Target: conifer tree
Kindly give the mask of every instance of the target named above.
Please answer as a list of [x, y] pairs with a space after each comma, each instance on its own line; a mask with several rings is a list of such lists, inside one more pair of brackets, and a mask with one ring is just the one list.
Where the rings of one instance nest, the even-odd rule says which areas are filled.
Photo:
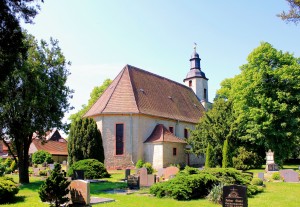
[[209, 168], [213, 167], [213, 161], [214, 163], [213, 156], [213, 151], [212, 153], [213, 149], [211, 145], [209, 144], [211, 143], [208, 143], [206, 153], [205, 168]]
[[229, 148], [228, 144], [228, 140], [227, 138], [224, 142], [222, 154], [222, 168], [227, 168], [229, 165], [229, 151], [228, 146]]
[[39, 190], [39, 195], [40, 199], [44, 202], [50, 202], [50, 206], [54, 206], [59, 207], [61, 203], [62, 204], [66, 203], [69, 199], [69, 198], [65, 196], [69, 193], [69, 191], [68, 187], [70, 183], [64, 176], [62, 172], [61, 173], [61, 168], [60, 164], [56, 163], [54, 168], [51, 173], [50, 178], [49, 176], [41, 186]]
[[101, 134], [98, 128], [96, 123], [93, 119], [89, 118], [85, 118], [74, 122], [71, 127], [69, 139], [68, 143], [69, 161], [70, 167], [74, 162], [85, 159], [96, 159], [104, 164], [104, 151], [103, 147]]

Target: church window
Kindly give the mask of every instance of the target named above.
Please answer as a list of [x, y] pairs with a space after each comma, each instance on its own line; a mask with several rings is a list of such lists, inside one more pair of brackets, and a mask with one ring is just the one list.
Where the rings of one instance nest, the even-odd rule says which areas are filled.
[[184, 138], [188, 138], [188, 129], [186, 127], [184, 130]]
[[124, 124], [116, 124], [116, 155], [123, 155], [124, 151]]
[[190, 80], [189, 83], [189, 87], [192, 87], [192, 80]]
[[204, 89], [204, 100], [208, 99], [207, 98], [207, 91], [208, 90]]
[[174, 134], [174, 128], [173, 127], [169, 127], [169, 131]]
[[177, 148], [173, 148], [173, 156], [176, 156], [177, 154]]

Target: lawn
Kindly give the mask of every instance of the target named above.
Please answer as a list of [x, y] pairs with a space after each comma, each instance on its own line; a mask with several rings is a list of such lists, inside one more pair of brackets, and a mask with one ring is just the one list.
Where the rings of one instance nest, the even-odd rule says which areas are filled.
[[[170, 206], [191, 207], [196, 206], [211, 207], [222, 206], [220, 205], [214, 204], [205, 199], [194, 200], [190, 201], [178, 201], [167, 198], [160, 199], [149, 195], [149, 188], [143, 188], [139, 191], [128, 195], [118, 194], [109, 194], [104, 192], [105, 190], [126, 188], [126, 184], [118, 181], [124, 177], [124, 171], [110, 171], [112, 177], [108, 179], [108, 182], [102, 183], [91, 183], [91, 195], [96, 197], [111, 198], [116, 200], [115, 202], [102, 204], [97, 204], [92, 206], [125, 207], [135, 207], [139, 206], [148, 207], [161, 206], [166, 207]], [[265, 182], [266, 186], [265, 192], [248, 199], [249, 207], [253, 206], [266, 207], [280, 207], [285, 206], [294, 207], [299, 206], [300, 200], [300, 183], [269, 182]], [[15, 202], [10, 204], [4, 204], [0, 206], [17, 207], [25, 206], [32, 207], [49, 206], [49, 205], [41, 202], [38, 195], [38, 189], [43, 181], [38, 177], [30, 177], [30, 184], [22, 185]], [[252, 171], [256, 177], [258, 172], [263, 172], [263, 169], [250, 170]], [[17, 175], [12, 177], [17, 180]]]

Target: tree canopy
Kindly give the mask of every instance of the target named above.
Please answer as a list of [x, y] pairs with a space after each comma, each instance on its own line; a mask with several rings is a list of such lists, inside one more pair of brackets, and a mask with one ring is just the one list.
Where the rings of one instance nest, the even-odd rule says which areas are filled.
[[300, 0], [286, 0], [289, 4], [290, 8], [291, 9], [287, 12], [284, 11], [276, 16], [280, 17], [283, 20], [287, 22], [292, 22], [296, 24], [298, 24], [300, 21]]
[[275, 160], [281, 164], [283, 160], [290, 157], [298, 148], [299, 144], [299, 123], [300, 109], [299, 105], [300, 97], [300, 59], [295, 57], [291, 54], [276, 50], [271, 44], [263, 42], [259, 47], [253, 50], [248, 57], [248, 63], [241, 66], [241, 73], [233, 78], [222, 81], [221, 88], [217, 93], [218, 96], [225, 98], [233, 103], [233, 110], [236, 122], [239, 129], [239, 139], [248, 141], [258, 147], [262, 147], [266, 150], [270, 149], [276, 152]]
[[69, 118], [73, 124], [74, 121], [79, 121], [82, 117], [92, 106], [98, 99], [101, 95], [111, 83], [112, 81], [109, 79], [107, 79], [103, 81], [102, 85], [94, 87], [94, 88], [90, 94], [90, 98], [87, 105], [82, 105], [82, 108], [76, 113], [72, 114]]
[[65, 113], [71, 109], [67, 99], [71, 98], [72, 90], [65, 85], [69, 74], [68, 67], [70, 63], [65, 58], [59, 46], [57, 40], [50, 39], [50, 44], [42, 40], [39, 44], [32, 35], [25, 34], [26, 38], [24, 42], [27, 48], [26, 57], [20, 56], [19, 59], [20, 64], [15, 66], [16, 68], [11, 75], [7, 77], [0, 87], [1, 94], [3, 94], [0, 107], [0, 125], [2, 128], [2, 132], [10, 137], [13, 145], [17, 152], [19, 171], [19, 181], [22, 183], [29, 183], [28, 170], [28, 152], [32, 139], [33, 132], [37, 132], [40, 137], [47, 131], [55, 127], [60, 129], [64, 129], [68, 126], [61, 121]]

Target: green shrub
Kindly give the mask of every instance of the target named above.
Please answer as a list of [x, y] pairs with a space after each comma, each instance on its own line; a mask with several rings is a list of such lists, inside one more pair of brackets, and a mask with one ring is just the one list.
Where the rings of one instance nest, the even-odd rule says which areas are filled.
[[209, 168], [214, 167], [214, 159], [213, 148], [210, 144], [209, 142], [207, 147], [205, 156], [206, 156], [205, 164], [205, 168]]
[[225, 186], [221, 183], [218, 185], [214, 185], [211, 190], [207, 197], [208, 199], [209, 200], [213, 202], [214, 203], [216, 203], [221, 204], [223, 195], [223, 186]]
[[252, 185], [261, 186], [263, 186], [263, 180], [259, 178], [253, 178], [252, 183]]
[[147, 162], [143, 164], [143, 168], [144, 166], [147, 170], [147, 173], [150, 174], [151, 174], [155, 171], [154, 170], [151, 164], [152, 163]]
[[3, 163], [0, 162], [0, 177], [4, 175], [5, 171], [5, 167]]
[[199, 169], [187, 166], [186, 166], [184, 170], [181, 171], [181, 173], [184, 173], [188, 175], [197, 174], [201, 173], [200, 172], [200, 170]]
[[272, 179], [275, 180], [281, 180], [281, 177], [279, 172], [274, 172], [272, 175]]
[[46, 162], [49, 163], [53, 163], [52, 155], [48, 152], [43, 150], [39, 150], [34, 153], [33, 152], [32, 158], [32, 162], [35, 164], [41, 164]]
[[47, 176], [47, 170], [40, 170], [39, 173], [40, 176]]
[[232, 157], [233, 167], [239, 170], [246, 170], [250, 169], [259, 168], [261, 167], [261, 159], [256, 153], [247, 151], [244, 147], [239, 147], [237, 151], [237, 156]]
[[208, 169], [205, 169], [199, 172], [202, 173], [206, 173], [211, 174], [217, 177], [221, 183], [228, 184], [246, 185], [250, 184], [252, 179], [252, 175], [247, 173], [243, 173], [233, 168], [212, 168]]
[[110, 177], [110, 176], [102, 163], [95, 159], [84, 159], [86, 160], [81, 160], [77, 162], [76, 162], [69, 168], [68, 172], [68, 176], [72, 176], [73, 174], [73, 170], [84, 170], [84, 175], [86, 179], [93, 179], [106, 178]]
[[252, 197], [257, 194], [263, 192], [264, 188], [261, 186], [252, 185], [248, 185], [247, 188], [247, 195], [248, 197]]
[[15, 160], [14, 159], [10, 166], [11, 173], [12, 172], [13, 172], [17, 169], [17, 165]]
[[188, 175], [188, 176], [182, 173], [183, 174], [176, 174], [178, 175], [174, 178], [170, 180], [163, 183], [158, 183], [153, 185], [150, 189], [150, 193], [153, 194], [158, 197], [164, 197], [164, 196], [173, 198], [177, 200], [188, 200], [192, 199], [201, 198], [207, 196], [213, 186], [214, 185], [218, 183], [218, 179], [215, 176], [207, 174], [198, 174]]
[[136, 168], [142, 168], [144, 164], [143, 160], [139, 159], [136, 164]]
[[10, 174], [12, 172], [10, 168], [8, 167], [6, 167], [5, 170], [5, 174]]
[[0, 177], [0, 203], [6, 203], [12, 201], [17, 193], [18, 193], [19, 189], [18, 184], [14, 182], [12, 178], [4, 177]]
[[10, 167], [11, 163], [12, 163], [12, 159], [10, 158], [6, 158], [4, 162], [5, 167]]

